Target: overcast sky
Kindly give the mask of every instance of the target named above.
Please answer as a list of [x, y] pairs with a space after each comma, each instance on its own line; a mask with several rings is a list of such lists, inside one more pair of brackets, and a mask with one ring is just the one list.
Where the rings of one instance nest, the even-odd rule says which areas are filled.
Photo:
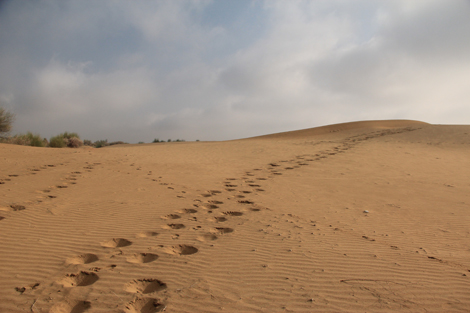
[[294, 0], [157, 0], [153, 1], [101, 0], [61, 0], [15, 1], [0, 1], [0, 105], [17, 115], [12, 134], [31, 131], [48, 138], [65, 131], [80, 133], [81, 139], [138, 142], [149, 142], [155, 139], [226, 140], [352, 121], [376, 119], [414, 119], [437, 124], [470, 124], [470, 1], [466, 0], [323, 0], [298, 1]]

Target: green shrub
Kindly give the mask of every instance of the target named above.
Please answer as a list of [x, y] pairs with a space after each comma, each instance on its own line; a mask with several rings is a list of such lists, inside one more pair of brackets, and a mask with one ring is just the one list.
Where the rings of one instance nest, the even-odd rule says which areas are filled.
[[49, 141], [49, 147], [58, 148], [62, 148], [66, 146], [65, 138], [61, 135], [59, 135], [57, 136], [51, 137]]
[[26, 132], [28, 133], [24, 136], [29, 140], [29, 144], [30, 146], [41, 147], [45, 147], [45, 145], [44, 141], [40, 135], [38, 134], [34, 134], [30, 132]]
[[60, 135], [64, 138], [70, 139], [74, 137], [75, 137], [79, 139], [80, 139], [79, 135], [76, 133], [71, 133], [65, 132], [61, 134]]
[[89, 146], [93, 146], [93, 144], [91, 140], [84, 140], [83, 143], [84, 145]]
[[156, 138], [156, 139], [153, 140], [153, 143], [159, 143], [160, 141], [160, 140]]
[[126, 142], [120, 141], [117, 141], [109, 143], [109, 146], [121, 144], [128, 144]]
[[80, 139], [79, 135], [76, 133], [71, 133], [65, 132], [53, 137], [50, 138], [49, 147], [51, 147], [62, 148], [66, 146], [68, 147], [75, 148], [79, 147], [83, 145], [83, 143]]
[[105, 140], [99, 140], [94, 142], [94, 146], [97, 148], [99, 148], [104, 147], [109, 145], [107, 139]]
[[44, 141], [39, 134], [34, 134], [30, 132], [25, 133], [27, 134], [18, 134], [12, 137], [4, 138], [3, 138], [1, 142], [6, 143], [20, 145], [28, 146], [45, 147], [46, 145]]

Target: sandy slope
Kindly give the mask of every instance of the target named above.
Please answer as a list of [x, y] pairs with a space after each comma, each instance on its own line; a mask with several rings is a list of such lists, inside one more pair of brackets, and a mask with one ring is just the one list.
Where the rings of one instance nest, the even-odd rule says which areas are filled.
[[343, 124], [227, 142], [194, 142], [120, 146], [98, 149], [53, 149], [0, 145], [0, 312], [393, 312], [465, 312], [470, 310], [470, 126], [442, 126], [410, 121], [376, 121]]

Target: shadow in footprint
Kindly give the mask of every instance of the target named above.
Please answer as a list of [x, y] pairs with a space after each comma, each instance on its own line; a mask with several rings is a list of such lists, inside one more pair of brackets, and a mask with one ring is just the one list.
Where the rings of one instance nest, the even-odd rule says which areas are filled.
[[87, 286], [94, 284], [99, 278], [97, 274], [92, 272], [80, 271], [82, 272], [76, 273], [68, 274], [61, 280], [58, 283], [62, 284], [64, 287], [68, 287]]
[[69, 264], [88, 264], [93, 262], [98, 261], [98, 256], [94, 254], [86, 253], [88, 254], [83, 254], [73, 257], [66, 259], [66, 263]]
[[243, 214], [242, 212], [234, 211], [227, 211], [222, 213], [225, 215], [234, 216], [242, 216]]
[[161, 218], [166, 219], [177, 219], [181, 218], [181, 216], [177, 214], [171, 214], [164, 216]]
[[143, 238], [157, 236], [158, 234], [157, 232], [149, 231], [145, 231], [147, 232], [142, 232], [137, 234], [136, 237], [137, 238]]
[[164, 252], [165, 252], [169, 254], [186, 255], [189, 255], [194, 254], [198, 252], [198, 249], [195, 247], [190, 245], [186, 245], [185, 244], [181, 245], [178, 245], [164, 248]]
[[212, 241], [218, 239], [218, 237], [214, 234], [210, 233], [206, 233], [208, 234], [201, 235], [197, 237], [197, 240], [205, 242], [203, 241]]
[[158, 255], [157, 254], [149, 253], [137, 253], [139, 254], [134, 254], [134, 255], [127, 258], [127, 262], [132, 263], [138, 264], [145, 263], [149, 263], [154, 261], [158, 259]]
[[139, 280], [134, 280], [127, 284], [125, 288], [125, 291], [129, 292], [134, 293], [146, 294], [156, 292], [163, 290], [167, 288], [167, 285], [159, 280], [155, 279], [137, 279]]
[[166, 307], [159, 299], [149, 298], [142, 298], [136, 297], [135, 299], [126, 304], [124, 311], [124, 312], [129, 313], [154, 313], [163, 311]]
[[112, 240], [106, 241], [101, 243], [101, 246], [108, 248], [116, 248], [129, 246], [133, 243], [132, 242], [126, 239], [122, 238], [113, 238]]
[[52, 307], [49, 312], [52, 313], [83, 313], [87, 311], [91, 308], [91, 304], [89, 301], [71, 300], [67, 300], [65, 301], [57, 304]]
[[230, 233], [234, 231], [232, 228], [217, 227], [216, 226], [213, 230], [214, 233], [225, 234]]
[[171, 229], [181, 229], [185, 228], [185, 225], [183, 224], [175, 224], [171, 223], [173, 224], [168, 224], [164, 226], [164, 228]]

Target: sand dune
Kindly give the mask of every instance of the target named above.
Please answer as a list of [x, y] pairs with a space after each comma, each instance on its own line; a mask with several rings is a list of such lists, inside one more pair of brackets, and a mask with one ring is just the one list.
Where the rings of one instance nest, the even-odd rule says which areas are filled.
[[105, 148], [58, 149], [0, 145], [0, 312], [292, 312], [468, 312], [470, 307], [470, 126], [431, 125], [414, 120], [354, 122], [225, 142], [190, 142], [116, 146]]

